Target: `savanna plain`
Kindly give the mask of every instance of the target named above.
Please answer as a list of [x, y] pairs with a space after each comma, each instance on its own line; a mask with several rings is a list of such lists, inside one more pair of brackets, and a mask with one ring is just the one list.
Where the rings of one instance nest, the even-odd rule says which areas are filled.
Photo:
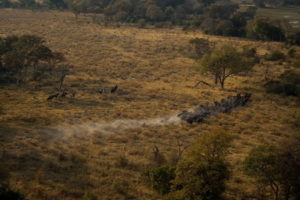
[[[199, 62], [189, 56], [192, 49], [189, 41], [194, 38], [204, 38], [218, 45], [229, 44], [241, 50], [244, 46], [256, 48], [258, 55], [263, 56], [274, 49], [287, 50], [282, 43], [253, 41], [234, 38], [203, 35], [199, 30], [183, 30], [177, 27], [171, 28], [141, 28], [128, 24], [111, 24], [106, 26], [93, 23], [90, 16], [80, 15], [77, 20], [71, 12], [0, 9], [0, 36], [31, 34], [43, 37], [50, 48], [64, 54], [71, 66], [71, 72], [65, 78], [63, 87], [75, 95], [46, 101], [48, 96], [55, 93], [59, 84], [48, 84], [42, 81], [21, 85], [0, 85], [0, 160], [8, 166], [11, 173], [10, 184], [19, 190], [30, 200], [47, 199], [81, 199], [87, 192], [92, 193], [100, 199], [161, 199], [162, 197], [147, 186], [142, 175], [145, 170], [154, 164], [153, 154], [160, 152], [163, 164], [172, 164], [194, 143], [199, 135], [214, 131], [227, 132], [233, 137], [226, 160], [230, 163], [231, 178], [226, 183], [228, 189], [225, 195], [230, 199], [243, 199], [254, 191], [255, 185], [252, 180], [241, 172], [241, 162], [253, 147], [266, 143], [275, 144], [300, 131], [296, 116], [300, 111], [299, 98], [268, 93], [264, 89], [266, 66], [270, 66], [268, 70], [269, 79], [274, 79], [292, 66], [287, 62], [278, 62], [266, 61], [256, 64], [253, 70], [244, 74], [227, 78], [225, 90], [213, 85], [213, 77], [195, 70]], [[204, 122], [191, 124], [181, 121], [175, 116], [182, 111], [193, 108], [198, 105], [213, 102], [238, 93], [252, 93], [251, 101], [247, 106], [225, 114], [220, 114], [207, 118]], [[99, 88], [111, 88], [118, 84], [118, 92], [111, 94], [99, 94]], [[210, 84], [197, 84], [200, 80]]]

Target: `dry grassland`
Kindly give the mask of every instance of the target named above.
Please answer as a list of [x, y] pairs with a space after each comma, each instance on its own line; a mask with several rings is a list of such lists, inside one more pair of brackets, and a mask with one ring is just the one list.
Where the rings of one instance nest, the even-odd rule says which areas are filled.
[[[296, 98], [266, 94], [263, 87], [263, 65], [256, 66], [254, 71], [246, 76], [231, 77], [226, 84], [227, 90], [202, 85], [192, 88], [200, 79], [211, 83], [211, 77], [200, 75], [195, 69], [196, 61], [188, 57], [189, 47], [189, 39], [196, 37], [204, 37], [219, 44], [229, 43], [238, 47], [250, 45], [258, 48], [260, 54], [265, 54], [271, 49], [281, 48], [281, 44], [255, 42], [229, 38], [206, 36], [197, 31], [185, 32], [177, 28], [171, 29], [140, 29], [126, 25], [118, 27], [106, 27], [91, 23], [88, 17], [81, 16], [77, 23], [72, 13], [58, 12], [38, 12], [15, 10], [0, 10], [0, 36], [15, 34], [34, 34], [44, 37], [50, 47], [65, 54], [68, 60], [73, 66], [73, 74], [66, 78], [65, 87], [77, 92], [76, 98], [57, 99], [49, 102], [45, 99], [55, 91], [55, 86], [43, 84], [40, 88], [33, 84], [29, 84], [22, 87], [10, 86], [0, 86], [0, 127], [1, 161], [8, 165], [12, 173], [11, 185], [21, 190], [31, 200], [46, 199], [53, 200], [81, 199], [85, 191], [89, 191], [97, 195], [99, 199], [160, 199], [160, 197], [145, 186], [141, 177], [141, 172], [154, 163], [151, 158], [154, 145], [158, 147], [168, 162], [172, 163], [176, 156], [179, 141], [188, 147], [198, 135], [216, 129], [224, 130], [232, 134], [235, 138], [228, 157], [233, 171], [227, 196], [233, 199], [240, 199], [252, 192], [253, 186], [250, 180], [240, 172], [241, 162], [249, 150], [256, 145], [267, 142], [276, 142], [297, 131], [290, 123], [293, 113], [299, 111], [299, 103]], [[154, 119], [170, 115], [203, 103], [208, 103], [239, 92], [249, 92], [253, 94], [253, 100], [248, 107], [234, 111], [230, 114], [222, 114], [210, 118], [204, 123], [191, 125], [186, 123], [168, 124], [161, 126], [133, 126], [129, 129], [123, 129], [112, 123], [113, 120], [125, 120], [124, 123], [130, 123], [129, 119]], [[96, 91], [102, 87], [113, 87], [116, 83], [120, 87], [119, 94], [99, 95]], [[271, 76], [275, 77], [288, 67], [287, 62], [280, 66], [272, 63]], [[98, 122], [102, 124], [109, 123], [113, 129], [108, 131], [96, 126]]]

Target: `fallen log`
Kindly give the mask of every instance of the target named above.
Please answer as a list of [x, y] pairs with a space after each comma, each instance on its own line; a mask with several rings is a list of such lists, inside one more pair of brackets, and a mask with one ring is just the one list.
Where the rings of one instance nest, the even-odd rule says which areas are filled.
[[244, 95], [238, 94], [235, 96], [231, 96], [218, 102], [214, 102], [213, 104], [205, 105], [201, 105], [196, 108], [192, 111], [184, 111], [177, 115], [181, 118], [181, 119], [189, 123], [192, 123], [197, 122], [197, 123], [201, 122], [206, 118], [210, 116], [214, 115], [218, 113], [227, 113], [231, 111], [236, 108], [245, 106], [250, 100], [251, 94], [247, 93]]

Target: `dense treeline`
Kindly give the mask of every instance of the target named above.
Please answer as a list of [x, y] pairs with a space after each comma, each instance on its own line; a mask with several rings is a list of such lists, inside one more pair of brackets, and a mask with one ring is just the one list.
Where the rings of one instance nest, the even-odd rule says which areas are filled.
[[300, 1], [298, 0], [253, 0], [254, 3], [259, 7], [263, 7], [272, 6], [274, 7], [281, 6], [298, 5], [300, 5]]
[[[229, 0], [46, 0], [42, 3], [38, 3], [34, 0], [21, 0], [13, 2], [9, 0], [0, 0], [0, 7], [26, 8], [35, 9], [68, 9], [72, 11], [77, 18], [80, 13], [100, 13], [104, 15], [106, 21], [111, 21], [131, 23], [137, 23], [140, 27], [144, 27], [147, 23], [160, 27], [168, 27], [172, 25], [179, 25], [185, 28], [199, 28], [207, 34], [242, 37], [247, 37], [253, 39], [286, 42], [292, 44], [300, 45], [300, 32], [292, 32], [288, 22], [284, 20], [276, 20], [261, 18], [256, 18], [256, 6], [249, 6], [241, 8], [240, 4], [234, 3]], [[300, 1], [292, 0], [279, 0], [275, 1], [261, 0], [257, 0], [253, 2], [259, 7], [263, 7], [271, 5], [298, 5]]]

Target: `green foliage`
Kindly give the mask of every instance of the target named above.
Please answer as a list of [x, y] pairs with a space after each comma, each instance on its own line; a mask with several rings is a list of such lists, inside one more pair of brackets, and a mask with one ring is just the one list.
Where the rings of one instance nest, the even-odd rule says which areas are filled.
[[173, 194], [175, 199], [207, 200], [216, 199], [222, 199], [222, 194], [225, 189], [225, 181], [229, 178], [229, 174], [228, 165], [225, 160], [225, 157], [227, 153], [227, 150], [230, 144], [231, 138], [230, 136], [224, 133], [220, 132], [212, 132], [210, 133], [206, 133], [201, 135], [193, 147], [190, 148], [190, 150], [184, 159], [180, 161], [176, 171], [176, 177], [174, 181], [174, 190], [176, 190]]
[[88, 191], [86, 191], [83, 197], [83, 200], [97, 200], [97, 196], [92, 193]]
[[272, 145], [262, 145], [255, 148], [251, 150], [251, 151], [244, 161], [244, 170], [246, 174], [254, 178], [258, 183], [262, 184], [266, 187], [270, 187], [272, 192], [274, 200], [280, 199], [280, 195], [285, 197], [283, 198], [288, 200], [291, 196], [299, 197], [300, 192], [298, 188], [300, 181], [300, 174], [299, 170], [300, 164], [299, 158], [300, 158], [299, 150], [299, 146], [300, 142], [298, 135], [296, 138], [294, 136], [293, 140], [287, 141], [279, 148]]
[[296, 96], [300, 97], [300, 72], [297, 70], [287, 70], [279, 77], [279, 81], [271, 81], [266, 84], [265, 85], [267, 92], [273, 93], [282, 94], [289, 96]]
[[9, 179], [10, 175], [8, 170], [7, 167], [6, 167], [2, 164], [0, 164], [0, 188], [6, 188], [9, 184], [8, 180], [9, 182]]
[[162, 167], [154, 168], [153, 168], [148, 171], [147, 170], [146, 176], [152, 188], [160, 194], [166, 194], [170, 192], [171, 190], [172, 183], [171, 182], [175, 177], [175, 173], [176, 167], [170, 166], [160, 166]]
[[300, 58], [298, 58], [294, 60], [293, 63], [293, 67], [300, 69]]
[[279, 41], [284, 41], [286, 40], [284, 32], [281, 27], [279, 27], [277, 22], [274, 22], [268, 19], [262, 18], [257, 18], [257, 19], [249, 21], [247, 25], [247, 36], [250, 38], [262, 40]]
[[138, 27], [141, 28], [145, 28], [147, 24], [145, 19], [139, 19], [138, 22]]
[[23, 195], [17, 191], [16, 191], [9, 189], [0, 189], [0, 199], [3, 200], [23, 200], [25, 199]]
[[282, 52], [278, 50], [275, 50], [271, 52], [266, 58], [266, 60], [273, 61], [284, 60], [285, 58], [285, 54]]
[[67, 9], [68, 7], [67, 3], [63, 0], [47, 0], [46, 2], [47, 6], [51, 9]]
[[224, 84], [226, 79], [229, 77], [251, 69], [255, 63], [241, 52], [238, 51], [233, 47], [226, 45], [224, 46], [223, 46], [219, 49], [215, 50], [210, 54], [206, 54], [201, 58], [200, 63], [200, 67], [199, 67], [202, 72], [209, 72], [214, 75], [217, 84], [219, 82], [222, 88], [224, 88]]
[[296, 50], [294, 48], [290, 48], [287, 53], [287, 54], [290, 58], [294, 58], [296, 54]]
[[19, 84], [25, 80], [28, 76], [32, 76], [34, 80], [42, 79], [44, 74], [60, 62], [64, 61], [64, 58], [62, 54], [56, 52], [52, 52], [50, 48], [45, 45], [45, 41], [41, 38], [37, 36], [33, 35], [24, 35], [20, 36], [9, 36], [5, 38], [0, 38], [0, 81], [4, 82], [15, 81]]
[[8, 168], [2, 164], [0, 164], [0, 199], [7, 200], [23, 200], [24, 198], [24, 196], [20, 193], [17, 191], [13, 190], [9, 188], [9, 182], [10, 174]]
[[287, 32], [286, 35], [286, 41], [288, 44], [295, 45], [300, 45], [300, 31], [296, 31], [298, 32]]

